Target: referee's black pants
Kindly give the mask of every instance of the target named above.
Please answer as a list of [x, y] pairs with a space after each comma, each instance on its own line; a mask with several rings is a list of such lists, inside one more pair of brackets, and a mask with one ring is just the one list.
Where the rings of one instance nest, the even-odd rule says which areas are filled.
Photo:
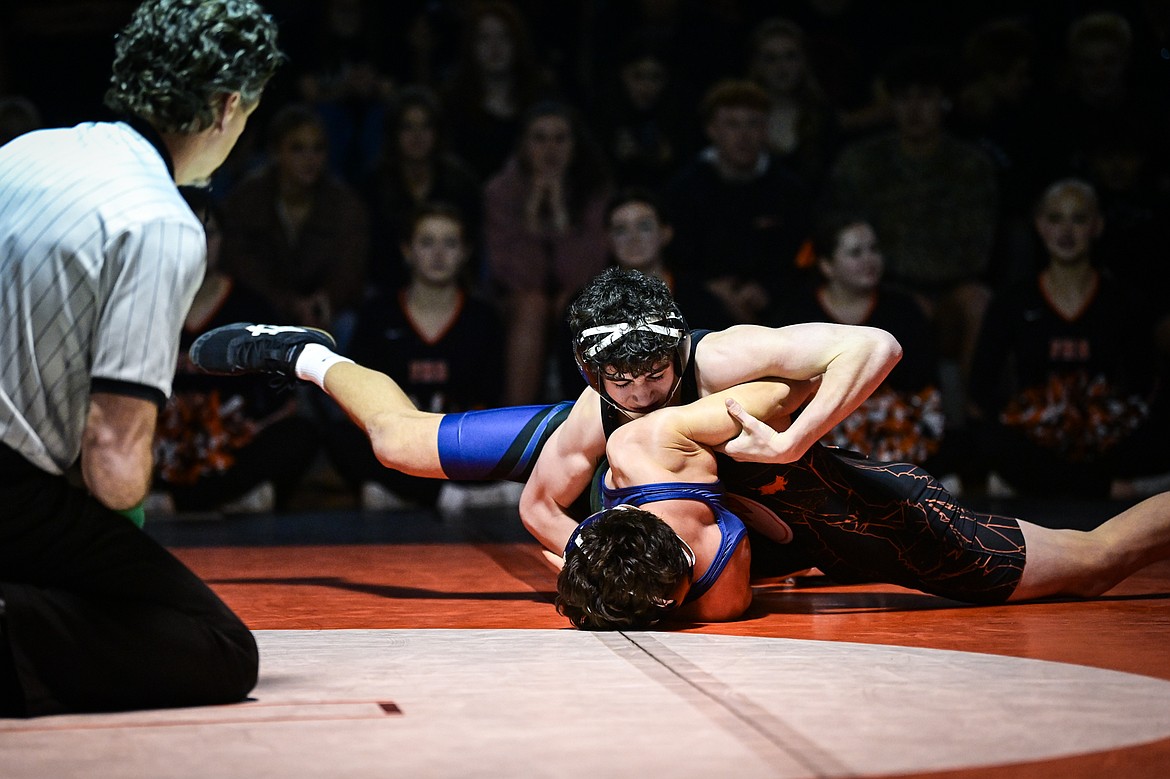
[[122, 515], [105, 508], [84, 490], [33, 466], [10, 449], [0, 446], [0, 622], [0, 715], [33, 716], [67, 712], [105, 711], [228, 703], [242, 700], [256, 684], [259, 656], [252, 634], [234, 613], [189, 569]]

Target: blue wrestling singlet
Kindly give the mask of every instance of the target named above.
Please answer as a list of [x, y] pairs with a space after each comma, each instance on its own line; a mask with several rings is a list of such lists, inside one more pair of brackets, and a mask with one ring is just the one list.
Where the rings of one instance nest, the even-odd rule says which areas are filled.
[[568, 415], [574, 403], [566, 401], [553, 405], [512, 407], [447, 414], [441, 419], [438, 434], [438, 449], [442, 467], [448, 479], [469, 481], [496, 480], [526, 481], [541, 450], [552, 434]]
[[720, 546], [714, 560], [701, 577], [693, 582], [683, 602], [685, 604], [695, 600], [707, 592], [723, 572], [736, 549], [747, 534], [747, 529], [742, 521], [721, 504], [723, 490], [719, 481], [711, 484], [662, 483], [624, 488], [610, 488], [602, 482], [602, 502], [606, 509], [622, 504], [637, 506], [660, 501], [685, 499], [701, 501], [711, 509], [721, 534]]

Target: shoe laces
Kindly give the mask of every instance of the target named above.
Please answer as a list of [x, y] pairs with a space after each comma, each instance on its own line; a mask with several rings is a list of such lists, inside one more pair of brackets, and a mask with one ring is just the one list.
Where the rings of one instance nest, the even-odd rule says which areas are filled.
[[288, 350], [293, 347], [279, 347], [285, 350], [283, 354], [278, 350], [260, 340], [243, 342], [237, 355], [237, 362], [244, 365], [251, 364], [259, 366], [260, 370], [269, 375], [268, 385], [279, 392], [291, 391], [299, 381], [293, 372], [293, 360], [288, 359]]

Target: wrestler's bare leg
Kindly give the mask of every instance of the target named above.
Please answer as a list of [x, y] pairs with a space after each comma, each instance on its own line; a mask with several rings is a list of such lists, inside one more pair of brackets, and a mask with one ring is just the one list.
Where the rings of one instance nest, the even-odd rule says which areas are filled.
[[1025, 569], [1020, 584], [1009, 600], [1015, 601], [1057, 596], [1092, 597], [1104, 593], [1132, 574], [1152, 563], [1170, 556], [1170, 493], [1164, 493], [1144, 500], [1090, 531], [1047, 528], [1021, 521], [1026, 547]]
[[198, 368], [211, 374], [232, 376], [259, 373], [268, 373], [310, 382], [322, 388], [369, 438], [375, 455], [386, 466], [410, 475], [428, 477], [444, 477], [444, 472], [438, 453], [438, 432], [445, 415], [421, 412], [397, 384], [388, 376], [358, 365], [336, 353], [334, 338], [323, 331], [292, 326], [263, 325], [241, 322], [215, 328], [199, 336], [189, 348], [189, 357]]
[[331, 366], [325, 376], [324, 390], [368, 436], [374, 453], [383, 465], [410, 475], [435, 478], [446, 478], [440, 462], [438, 447], [439, 424], [444, 415], [420, 411], [396, 383], [386, 375], [350, 362], [341, 362]]

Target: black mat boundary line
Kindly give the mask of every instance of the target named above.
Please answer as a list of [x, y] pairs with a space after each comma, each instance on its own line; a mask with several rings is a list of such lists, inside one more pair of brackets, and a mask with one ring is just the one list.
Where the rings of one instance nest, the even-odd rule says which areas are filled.
[[825, 751], [806, 739], [776, 717], [742, 699], [733, 689], [707, 675], [680, 655], [664, 646], [647, 633], [596, 633], [597, 638], [616, 655], [683, 699], [705, 715], [712, 723], [733, 736], [767, 764], [780, 760], [803, 767], [813, 777], [850, 775], [851, 771]]

